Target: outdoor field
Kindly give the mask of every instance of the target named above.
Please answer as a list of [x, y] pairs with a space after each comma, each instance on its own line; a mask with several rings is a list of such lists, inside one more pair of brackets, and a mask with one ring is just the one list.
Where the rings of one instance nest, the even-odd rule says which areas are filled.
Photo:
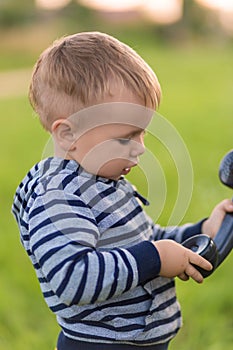
[[[148, 132], [146, 143], [163, 171], [165, 179], [166, 194], [164, 202], [159, 198], [161, 190], [156, 173], [151, 173], [150, 168], [135, 169], [129, 177], [143, 194], [148, 194], [148, 182], [152, 195], [149, 213], [162, 225], [167, 225], [179, 193], [182, 192], [187, 203], [179, 215], [179, 224], [198, 221], [208, 216], [215, 205], [223, 199], [232, 197], [232, 191], [221, 184], [218, 177], [219, 164], [224, 155], [233, 148], [233, 43], [218, 44], [211, 42], [200, 42], [182, 45], [164, 45], [142, 35], [138, 36], [111, 31], [118, 38], [132, 46], [149, 64], [155, 71], [161, 83], [163, 96], [159, 112], [172, 126], [175, 137], [169, 146], [165, 139], [159, 140], [156, 136], [156, 121], [153, 126], [153, 132]], [[0, 297], [0, 350], [53, 350], [59, 330], [54, 317], [44, 303], [34, 271], [20, 243], [18, 229], [11, 213], [11, 207], [15, 189], [32, 165], [43, 158], [49, 136], [42, 128], [27, 99], [27, 89], [33, 64], [37, 58], [36, 50], [29, 53], [1, 53], [0, 58], [0, 105], [1, 125], [0, 220], [1, 243], [0, 248], [0, 274], [1, 278]], [[192, 281], [184, 282], [177, 279], [177, 292], [183, 313], [183, 327], [168, 349], [175, 350], [231, 350], [233, 345], [233, 299], [232, 295], [233, 253], [211, 277], [207, 278], [201, 286]], [[190, 160], [194, 179], [188, 178], [184, 188], [178, 172], [186, 172], [186, 163], [177, 168], [177, 159], [172, 156], [172, 147], [176, 148], [176, 138], [182, 141]], [[163, 208], [157, 208], [156, 202], [163, 202]], [[48, 45], [42, 41], [41, 49]], [[192, 175], [187, 168], [187, 178]], [[183, 191], [187, 191], [187, 199]]]

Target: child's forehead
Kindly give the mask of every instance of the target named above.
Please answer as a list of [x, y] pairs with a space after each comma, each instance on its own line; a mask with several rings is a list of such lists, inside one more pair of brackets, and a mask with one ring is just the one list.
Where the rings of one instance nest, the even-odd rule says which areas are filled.
[[118, 125], [125, 126], [125, 128], [146, 129], [150, 122], [153, 116], [154, 111], [148, 108], [141, 105], [131, 103], [117, 102], [110, 103], [105, 103], [86, 108], [74, 114], [68, 118], [79, 130], [84, 129], [92, 129], [101, 126], [106, 125], [110, 125], [114, 128], [114, 125]]

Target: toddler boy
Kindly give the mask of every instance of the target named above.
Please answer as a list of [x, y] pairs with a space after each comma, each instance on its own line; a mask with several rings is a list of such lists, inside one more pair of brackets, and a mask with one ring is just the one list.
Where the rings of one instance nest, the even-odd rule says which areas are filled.
[[20, 229], [21, 241], [33, 264], [45, 299], [62, 329], [58, 341], [58, 350], [81, 349], [123, 349], [146, 349], [156, 350], [167, 349], [170, 341], [176, 334], [181, 326], [180, 306], [177, 302], [173, 277], [177, 276], [185, 281], [190, 277], [200, 283], [204, 280], [192, 263], [210, 271], [211, 264], [179, 243], [195, 234], [204, 233], [214, 237], [219, 228], [226, 211], [233, 211], [231, 201], [225, 200], [216, 207], [209, 219], [196, 224], [173, 228], [162, 228], [154, 224], [141, 207], [148, 203], [124, 177], [138, 162], [138, 158], [144, 151], [144, 132], [159, 104], [161, 91], [156, 75], [134, 50], [109, 35], [96, 32], [87, 32], [64, 37], [43, 52], [34, 69], [30, 89], [30, 100], [43, 125], [54, 137], [55, 156], [41, 161], [32, 168], [19, 186], [14, 199], [13, 210]]

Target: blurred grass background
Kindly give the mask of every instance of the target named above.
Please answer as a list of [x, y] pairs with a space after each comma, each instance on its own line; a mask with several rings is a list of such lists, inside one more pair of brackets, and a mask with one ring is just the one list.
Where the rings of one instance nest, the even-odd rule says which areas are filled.
[[[194, 183], [192, 199], [182, 222], [194, 222], [208, 215], [215, 204], [224, 198], [232, 196], [232, 191], [220, 184], [217, 173], [220, 160], [232, 148], [233, 92], [233, 40], [218, 34], [208, 36], [187, 34], [183, 36], [180, 27], [176, 27], [178, 35], [174, 35], [174, 29], [157, 28], [146, 23], [130, 25], [109, 24], [81, 7], [75, 13], [72, 6], [59, 14], [43, 13], [43, 21], [33, 20], [16, 26], [12, 24], [0, 29], [0, 95], [1, 137], [0, 208], [1, 212], [0, 229], [1, 236], [0, 255], [0, 274], [1, 278], [0, 299], [0, 350], [50, 349], [54, 348], [59, 330], [54, 317], [45, 305], [33, 270], [27, 257], [20, 244], [18, 230], [10, 211], [14, 192], [19, 182], [32, 165], [41, 159], [48, 137], [31, 108], [26, 96], [32, 67], [40, 52], [48, 46], [53, 40], [62, 35], [84, 30], [96, 30], [105, 31], [132, 46], [148, 62], [158, 75], [163, 91], [163, 99], [159, 112], [169, 120], [178, 131], [183, 139], [191, 157], [194, 175]], [[231, 350], [233, 345], [233, 303], [232, 292], [233, 256], [231, 255], [217, 271], [200, 286], [191, 281], [187, 283], [177, 280], [177, 293], [183, 310], [184, 326], [170, 346], [170, 350]], [[148, 136], [148, 142], [165, 169], [168, 192], [164, 209], [159, 219], [159, 224], [165, 224], [175, 202], [177, 191], [175, 168], [161, 144]], [[143, 175], [140, 171], [135, 169], [129, 177], [142, 192], [146, 192]]]

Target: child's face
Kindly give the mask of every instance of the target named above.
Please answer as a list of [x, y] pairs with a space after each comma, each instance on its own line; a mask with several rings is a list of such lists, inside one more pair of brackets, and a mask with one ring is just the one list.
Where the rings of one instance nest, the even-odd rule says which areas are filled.
[[75, 159], [87, 172], [103, 177], [115, 180], [119, 179], [122, 175], [126, 175], [130, 172], [131, 168], [137, 165], [139, 161], [139, 156], [144, 153], [144, 132], [152, 117], [153, 111], [143, 106], [143, 102], [125, 88], [115, 90], [116, 92], [107, 98], [102, 103], [80, 111], [69, 118], [70, 123], [74, 126], [72, 145], [64, 157], [68, 159]]
[[120, 178], [121, 175], [126, 175], [130, 172], [131, 168], [137, 165], [139, 161], [138, 157], [144, 153], [144, 130], [136, 126], [121, 124], [110, 124], [106, 125], [102, 125], [94, 128], [88, 131], [77, 140], [75, 144], [76, 150], [72, 154], [72, 158], [82, 165], [84, 169], [91, 173], [107, 178], [116, 180]]

